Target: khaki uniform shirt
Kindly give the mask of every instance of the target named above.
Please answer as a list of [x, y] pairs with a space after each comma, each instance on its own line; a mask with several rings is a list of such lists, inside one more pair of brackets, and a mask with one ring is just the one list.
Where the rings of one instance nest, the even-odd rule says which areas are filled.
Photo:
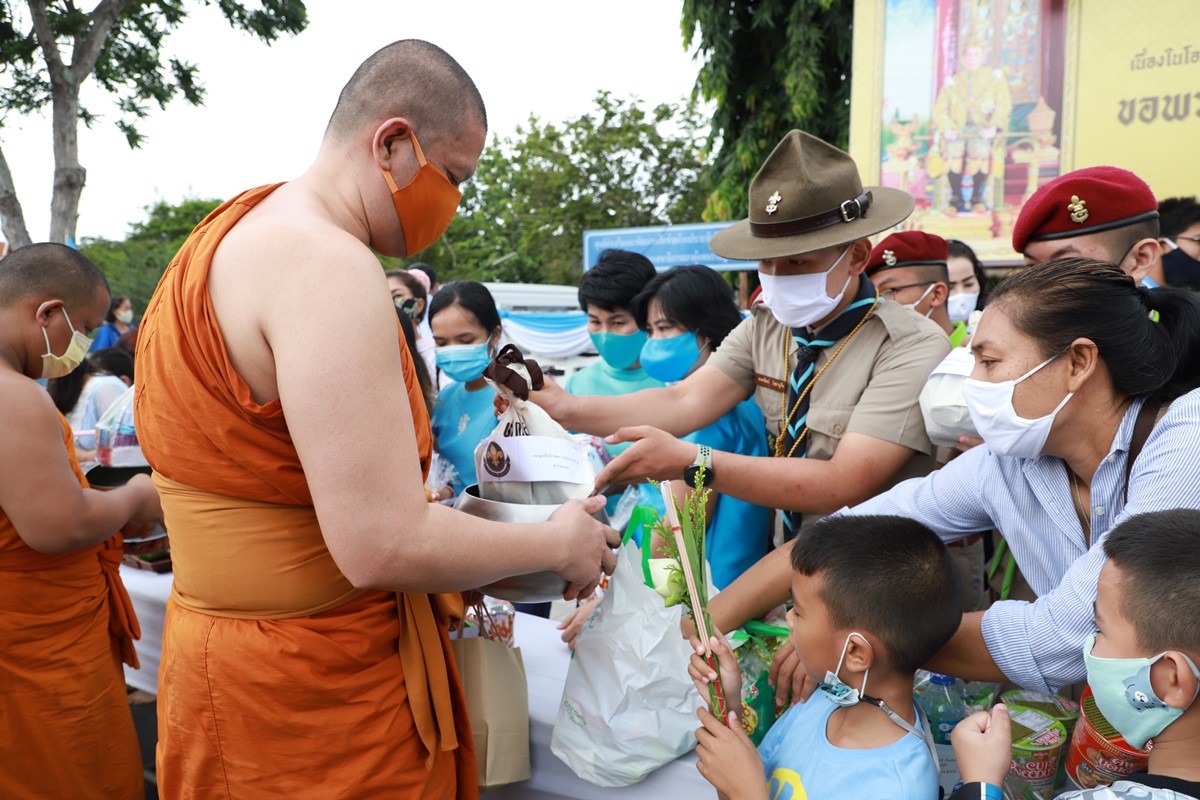
[[[916, 453], [888, 486], [932, 471], [934, 448], [926, 434], [918, 397], [933, 368], [949, 353], [950, 346], [945, 332], [936, 324], [905, 307], [882, 299], [872, 315], [813, 386], [809, 400], [807, 458], [831, 460], [842, 437], [848, 433], [862, 434], [909, 448]], [[786, 368], [784, 364], [784, 349], [791, 331], [776, 320], [764, 304], [755, 305], [750, 317], [729, 334], [707, 363], [716, 366], [753, 395], [772, 437], [779, 435], [788, 382], [796, 364], [796, 347], [792, 344]], [[841, 341], [821, 351], [815, 367], [819, 372], [840, 345]]]

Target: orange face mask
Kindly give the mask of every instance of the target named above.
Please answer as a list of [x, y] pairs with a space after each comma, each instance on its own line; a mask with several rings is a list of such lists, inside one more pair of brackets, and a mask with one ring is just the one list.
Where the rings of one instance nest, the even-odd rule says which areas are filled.
[[423, 250], [435, 242], [446, 230], [454, 217], [462, 194], [438, 168], [427, 162], [415, 134], [410, 134], [415, 153], [420, 167], [413, 179], [403, 187], [398, 187], [389, 170], [382, 171], [391, 190], [394, 206], [402, 227], [405, 243], [405, 256], [410, 256]]

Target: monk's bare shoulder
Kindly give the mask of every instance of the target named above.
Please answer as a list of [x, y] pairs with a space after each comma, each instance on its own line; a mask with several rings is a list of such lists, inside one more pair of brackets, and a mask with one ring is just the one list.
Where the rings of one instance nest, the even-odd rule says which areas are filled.
[[[392, 309], [381, 263], [357, 234], [338, 222], [313, 196], [289, 184], [282, 187], [249, 212], [226, 234], [214, 253], [208, 276], [209, 293], [229, 358], [259, 404], [279, 398], [277, 361], [288, 348], [298, 347], [318, 358], [345, 329], [347, 314], [372, 304]], [[333, 325], [315, 324], [328, 314]], [[393, 317], [391, 335], [395, 346], [395, 321]]]
[[6, 369], [0, 371], [0, 408], [4, 408], [4, 424], [0, 426], [0, 452], [7, 452], [14, 441], [28, 439], [40, 440], [49, 437], [48, 447], [61, 448], [61, 430], [57, 411], [47, 391], [35, 381]]
[[350, 230], [331, 215], [319, 200], [299, 187], [289, 184], [279, 188], [245, 216], [228, 233], [216, 252], [213, 263], [215, 280], [227, 263], [235, 265], [232, 271], [249, 282], [346, 279], [354, 275], [378, 279], [379, 263], [358, 232]]

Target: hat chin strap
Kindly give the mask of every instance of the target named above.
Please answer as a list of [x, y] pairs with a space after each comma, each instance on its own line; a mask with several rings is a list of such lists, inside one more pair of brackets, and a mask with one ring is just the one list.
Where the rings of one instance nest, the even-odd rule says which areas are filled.
[[840, 223], [849, 223], [865, 217], [872, 200], [872, 193], [868, 191], [842, 203], [836, 209], [796, 219], [764, 223], [750, 221], [749, 226], [753, 236], [761, 238], [775, 238], [798, 235], [824, 229]]

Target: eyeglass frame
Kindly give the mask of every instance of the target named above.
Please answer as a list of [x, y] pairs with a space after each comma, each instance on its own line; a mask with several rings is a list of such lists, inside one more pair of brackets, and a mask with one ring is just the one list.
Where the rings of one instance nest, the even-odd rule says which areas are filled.
[[938, 280], [929, 280], [931, 281], [920, 282], [887, 288], [880, 291], [880, 295], [885, 299], [891, 301], [895, 301], [895, 293], [911, 288], [932, 285], [943, 282]]

